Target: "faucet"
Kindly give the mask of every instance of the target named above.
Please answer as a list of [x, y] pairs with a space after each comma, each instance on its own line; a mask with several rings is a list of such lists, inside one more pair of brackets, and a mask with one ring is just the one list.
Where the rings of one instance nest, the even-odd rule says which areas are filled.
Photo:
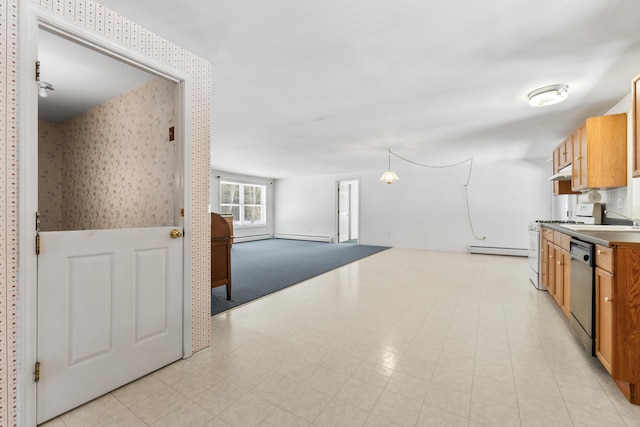
[[605, 217], [606, 215], [607, 217], [609, 213], [615, 214], [624, 218], [632, 221], [632, 227], [635, 228], [640, 228], [640, 220], [632, 218], [621, 213], [616, 211], [604, 210]]

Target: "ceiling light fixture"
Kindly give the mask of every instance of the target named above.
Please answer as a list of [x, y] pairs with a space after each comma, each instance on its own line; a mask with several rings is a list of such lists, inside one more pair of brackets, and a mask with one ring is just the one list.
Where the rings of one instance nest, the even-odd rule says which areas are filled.
[[39, 96], [44, 98], [48, 97], [48, 93], [47, 90], [55, 91], [53, 90], [55, 90], [51, 84], [47, 82], [42, 81], [38, 81], [39, 91]]
[[565, 100], [568, 96], [568, 85], [564, 84], [557, 84], [540, 88], [533, 91], [528, 94], [529, 104], [534, 107], [541, 107], [556, 104]]
[[392, 184], [394, 181], [398, 181], [399, 177], [394, 173], [396, 172], [391, 171], [390, 165], [390, 161], [391, 151], [389, 147], [388, 152], [388, 168], [386, 172], [384, 172], [380, 179], [380, 181], [384, 181], [388, 184]]

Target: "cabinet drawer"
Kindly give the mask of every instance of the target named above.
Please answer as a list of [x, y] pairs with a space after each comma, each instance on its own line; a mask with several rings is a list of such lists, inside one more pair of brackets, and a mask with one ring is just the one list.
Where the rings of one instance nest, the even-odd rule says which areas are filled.
[[550, 241], [553, 241], [553, 230], [543, 227], [541, 231], [542, 235], [542, 237]]
[[557, 246], [561, 246], [562, 244], [562, 239], [563, 233], [554, 230], [553, 233], [553, 241]]
[[597, 266], [609, 272], [614, 273], [613, 268], [613, 249], [600, 245], [596, 245], [595, 256], [596, 266]]
[[570, 244], [571, 236], [566, 234], [562, 234], [562, 240], [561, 245], [562, 249], [567, 250], [565, 251], [570, 251]]

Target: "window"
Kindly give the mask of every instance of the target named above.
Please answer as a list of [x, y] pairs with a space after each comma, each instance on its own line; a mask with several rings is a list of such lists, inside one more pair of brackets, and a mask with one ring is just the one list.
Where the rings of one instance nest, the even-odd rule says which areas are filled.
[[266, 225], [266, 186], [262, 185], [248, 184], [226, 181], [220, 181], [220, 212], [223, 214], [233, 214], [233, 224], [239, 226], [256, 225]]

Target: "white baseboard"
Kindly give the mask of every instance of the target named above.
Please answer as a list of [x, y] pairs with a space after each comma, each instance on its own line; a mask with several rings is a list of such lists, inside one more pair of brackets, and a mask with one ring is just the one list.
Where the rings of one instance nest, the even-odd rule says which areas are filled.
[[331, 243], [334, 239], [330, 236], [307, 235], [299, 234], [276, 233], [274, 238], [282, 239], [299, 240], [314, 241]]
[[497, 255], [520, 256], [524, 257], [528, 256], [528, 249], [516, 248], [493, 247], [481, 246], [469, 246], [468, 252], [472, 254], [484, 254]]
[[233, 242], [235, 243], [239, 243], [253, 241], [261, 240], [270, 239], [273, 237], [271, 234], [258, 234], [256, 235], [238, 236], [234, 236]]

